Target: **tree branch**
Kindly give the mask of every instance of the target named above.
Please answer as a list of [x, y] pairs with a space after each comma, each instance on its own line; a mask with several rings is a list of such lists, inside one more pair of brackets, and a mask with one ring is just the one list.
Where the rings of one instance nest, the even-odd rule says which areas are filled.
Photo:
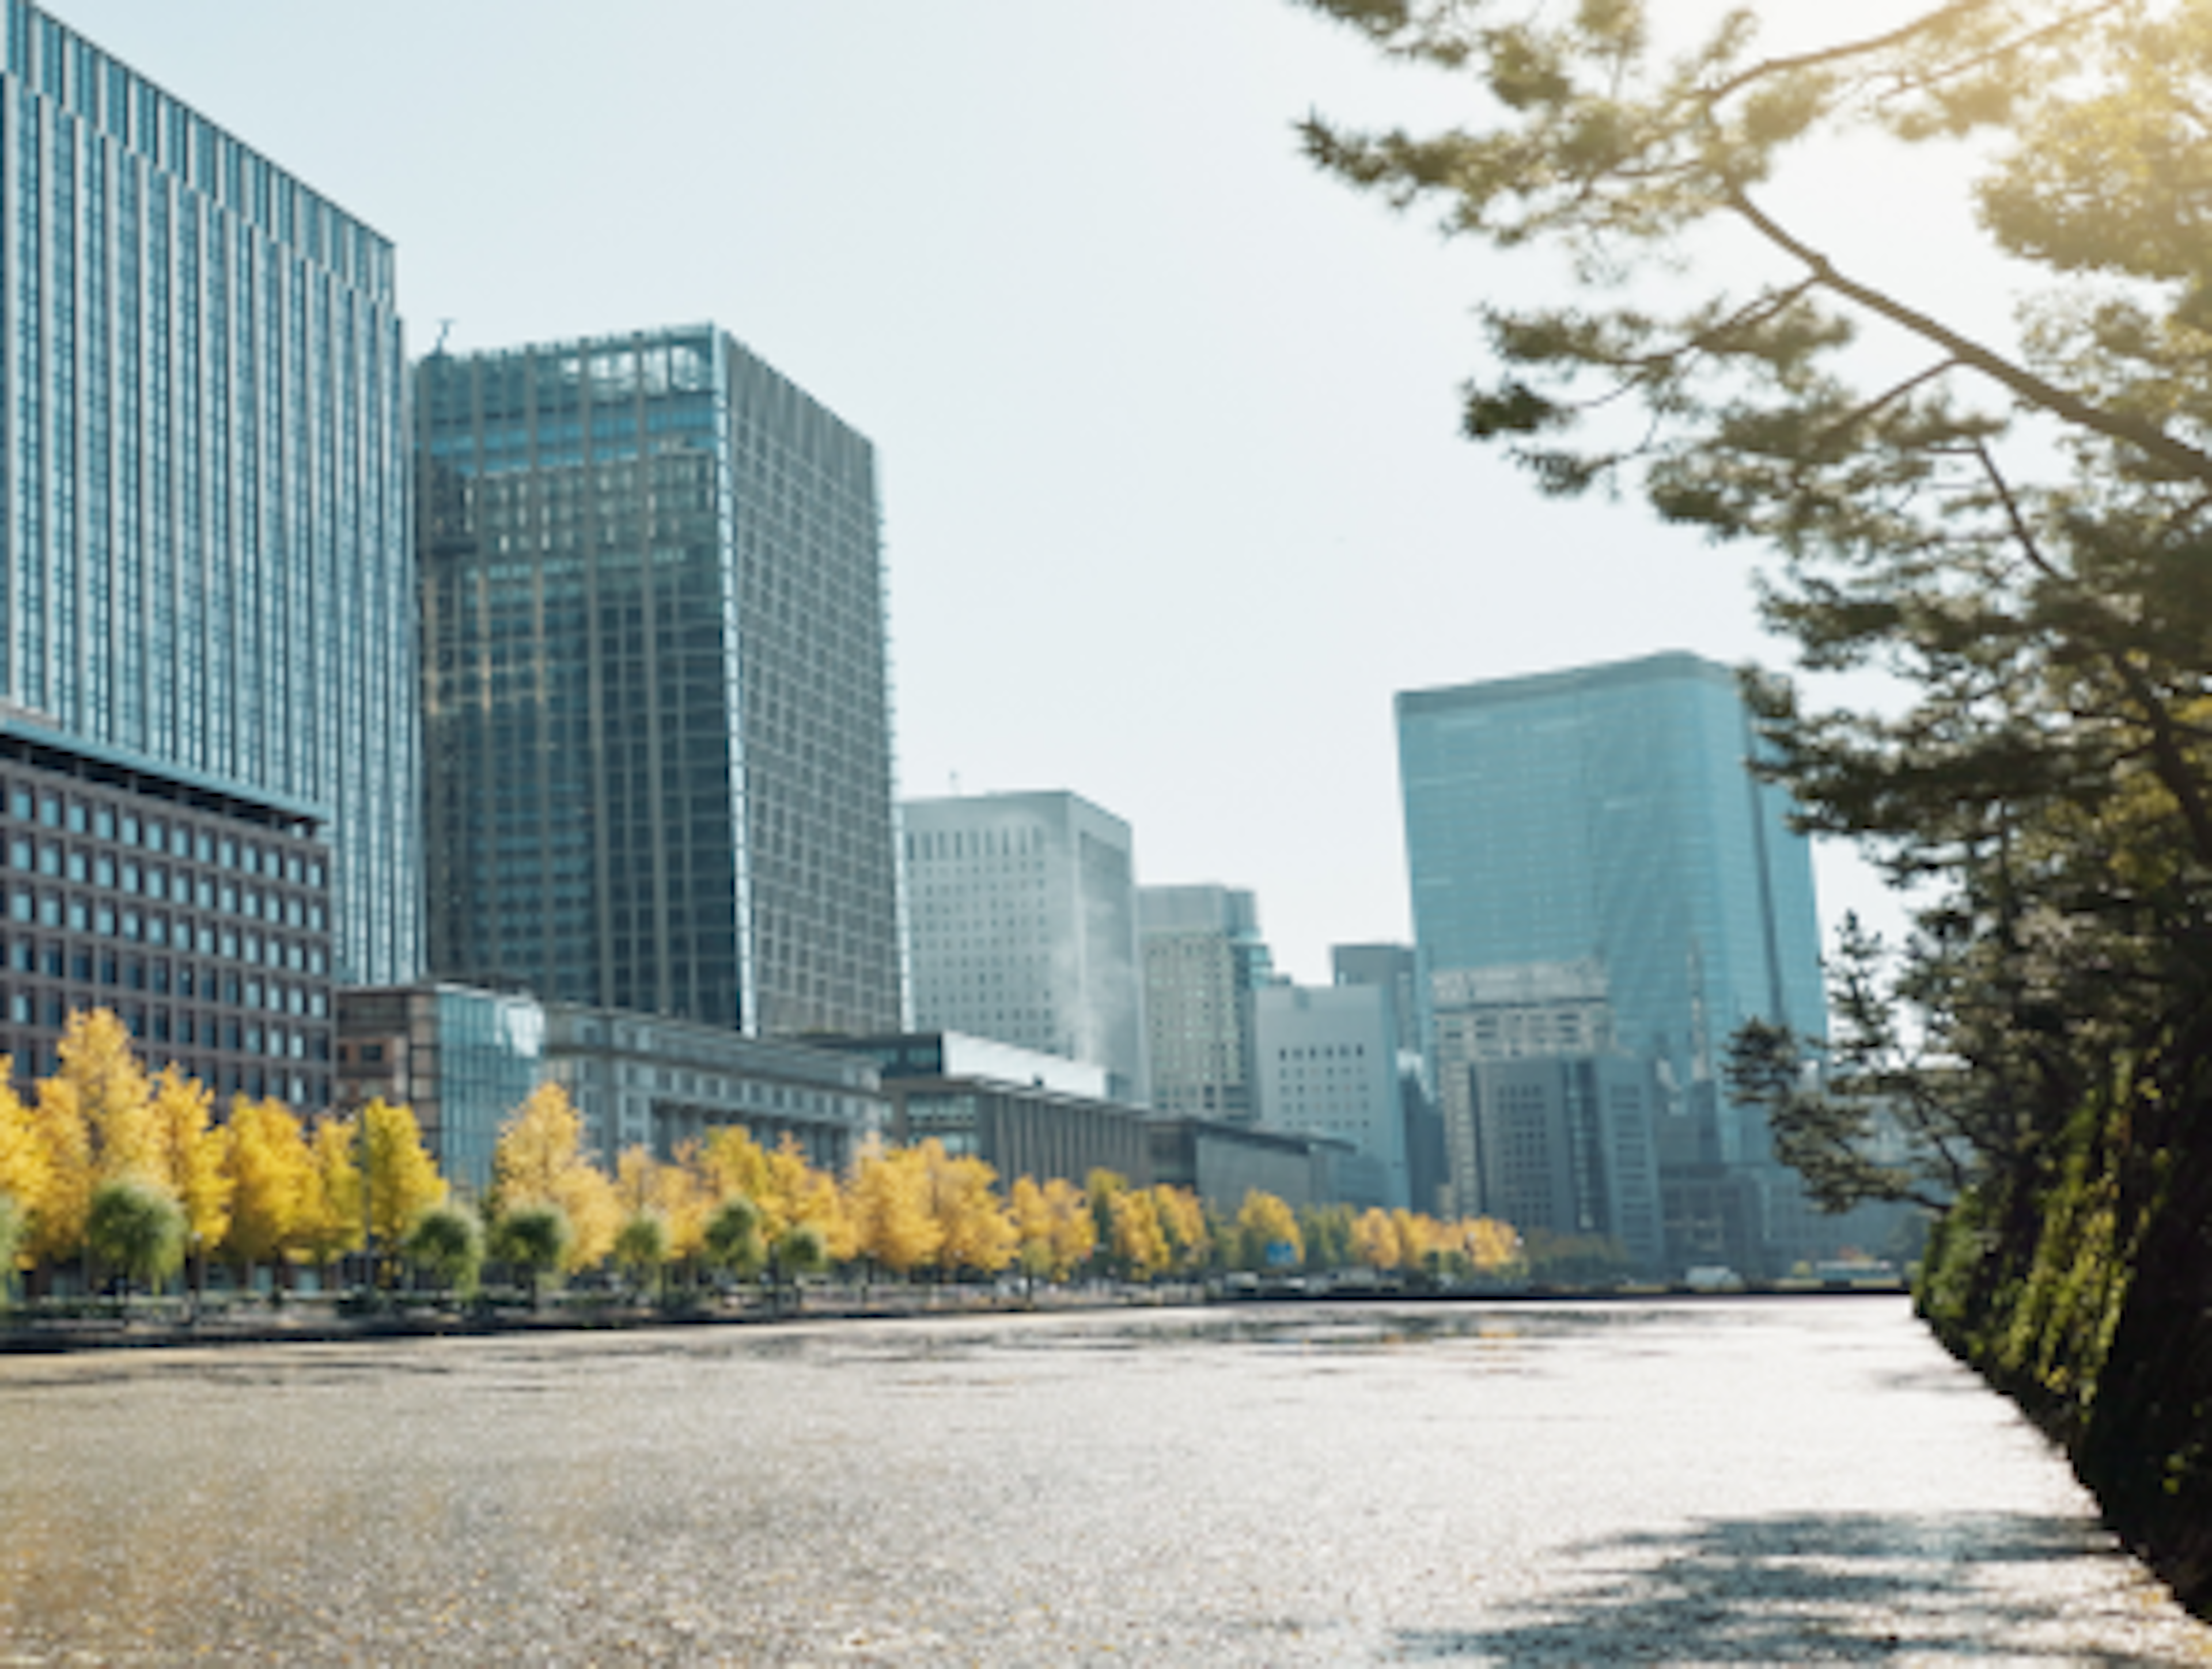
[[[2099, 643], [2098, 655], [2118, 676], [2149, 729], [2154, 773], [2173, 796], [2186, 823], [2199, 864], [2212, 865], [2212, 809], [2207, 806], [2195, 773], [2191, 770], [2172, 713], [2124, 648], [2108, 648]], [[2028, 561], [2047, 579], [2072, 591], [2077, 583], [2059, 571], [2045, 557], [2008, 482], [1984, 444], [1978, 440], [1973, 446], [2002, 507], [2016, 541]]]
[[2031, 405], [2137, 450], [2186, 476], [2212, 484], [2212, 457], [2155, 428], [2112, 413], [2048, 381], [1883, 292], [1839, 272], [1823, 254], [1808, 246], [1762, 211], [1737, 182], [1728, 181], [1726, 186], [1729, 205], [1771, 242], [1805, 264], [1820, 283], [1911, 332], [1946, 349], [1963, 366], [1981, 372]]

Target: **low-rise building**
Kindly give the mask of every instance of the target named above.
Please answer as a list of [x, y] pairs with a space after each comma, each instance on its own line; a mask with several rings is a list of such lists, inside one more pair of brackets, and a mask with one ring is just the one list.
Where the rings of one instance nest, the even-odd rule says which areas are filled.
[[1149, 1126], [1152, 1178], [1157, 1185], [1188, 1189], [1224, 1216], [1234, 1216], [1251, 1191], [1273, 1194], [1294, 1208], [1338, 1203], [1347, 1198], [1340, 1177], [1346, 1161], [1355, 1155], [1352, 1144], [1338, 1139], [1189, 1117], [1155, 1116]]
[[1108, 1069], [1094, 1062], [1077, 1061], [951, 1032], [927, 1032], [878, 1038], [824, 1040], [831, 1047], [864, 1055], [882, 1071], [883, 1093], [892, 1107], [890, 1138], [901, 1144], [936, 1138], [951, 1153], [980, 1156], [1007, 1182], [1024, 1174], [1042, 1180], [1060, 1176], [1079, 1185], [1094, 1168], [1112, 1171], [1142, 1187], [1152, 1180], [1152, 1152], [1145, 1110], [1107, 1098]]
[[280, 1097], [301, 1113], [319, 1110], [331, 1100], [332, 974], [331, 865], [318, 807], [269, 798], [62, 735], [32, 713], [0, 711], [0, 1053], [10, 1057], [20, 1087], [55, 1070], [57, 1045], [72, 1013], [104, 1006], [121, 1017], [149, 1067], [173, 1064], [215, 1092], [219, 1114], [234, 1095]]
[[497, 1135], [511, 1113], [541, 1082], [556, 1081], [566, 1087], [585, 1125], [586, 1145], [606, 1164], [627, 1147], [642, 1147], [665, 1160], [713, 1128], [740, 1125], [766, 1146], [791, 1133], [817, 1166], [842, 1172], [868, 1135], [885, 1130], [889, 1112], [873, 1064], [845, 1053], [748, 1035], [714, 1025], [430, 981], [421, 985], [340, 992], [339, 1072], [348, 1105], [378, 1095], [411, 1105], [439, 1164], [457, 1185], [479, 1193], [489, 1185]]

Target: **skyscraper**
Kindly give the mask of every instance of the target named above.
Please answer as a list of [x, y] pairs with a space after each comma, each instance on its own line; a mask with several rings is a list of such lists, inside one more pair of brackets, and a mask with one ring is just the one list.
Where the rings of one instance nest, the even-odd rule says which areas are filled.
[[[1575, 1034], [1558, 1053], [1612, 1053], [1650, 1063], [1662, 1112], [1661, 1151], [1730, 1168], [1759, 1167], [1768, 1159], [1762, 1121], [1720, 1092], [1719, 1065], [1731, 1030], [1752, 1016], [1782, 1021], [1814, 1037], [1826, 1032], [1809, 844], [1786, 824], [1787, 796], [1747, 770], [1757, 743], [1730, 671], [1687, 653], [1668, 652], [1624, 663], [1399, 695], [1397, 714], [1407, 849], [1418, 944], [1432, 993], [1463, 970], [1576, 970]], [[1462, 1148], [1473, 1133], [1453, 1132], [1454, 1085], [1439, 1082], [1451, 1142]]]
[[1141, 887], [1137, 893], [1152, 1104], [1159, 1111], [1249, 1124], [1257, 1117], [1252, 1017], [1254, 993], [1272, 979], [1272, 958], [1260, 932], [1253, 894], [1212, 884]]
[[894, 1031], [902, 1022], [883, 591], [873, 449], [864, 437], [724, 332], [702, 325], [425, 360], [417, 368], [431, 965], [442, 975], [477, 983], [521, 983], [546, 998], [679, 1017], [766, 1034]]
[[1420, 992], [1418, 956], [1411, 944], [1373, 943], [1332, 946], [1332, 973], [1335, 985], [1377, 987], [1387, 993], [1397, 1052], [1397, 1075], [1404, 1112], [1406, 1163], [1409, 1193], [1416, 1211], [1437, 1211], [1441, 1191], [1448, 1183], [1443, 1131], [1433, 1090], [1434, 1077], [1424, 1038], [1424, 1015], [1428, 1011]]
[[1073, 793], [1050, 792], [917, 799], [902, 805], [915, 1022], [920, 1028], [957, 1031], [1105, 1066], [1115, 1098], [1142, 1102], [1148, 1086], [1132, 839], [1128, 824]]
[[320, 828], [330, 841], [336, 974], [345, 981], [410, 978], [420, 963], [416, 642], [400, 325], [394, 306], [392, 247], [384, 238], [26, 0], [6, 0], [1, 96], [0, 398], [7, 508], [0, 556], [0, 691], [20, 729], [84, 750], [99, 769], [158, 776], [167, 792], [249, 802]]

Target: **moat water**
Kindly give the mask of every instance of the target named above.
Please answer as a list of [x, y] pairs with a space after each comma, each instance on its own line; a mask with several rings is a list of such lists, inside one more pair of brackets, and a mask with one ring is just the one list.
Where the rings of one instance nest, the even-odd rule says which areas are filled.
[[1944, 1356], [1893, 1297], [1565, 1305], [1283, 1306], [0, 1358], [0, 1665], [252, 1660], [288, 1663], [1177, 1664], [1889, 1662], [2144, 1665], [2212, 1660], [2212, 1638], [2113, 1545], [2060, 1459], [2002, 1401]]

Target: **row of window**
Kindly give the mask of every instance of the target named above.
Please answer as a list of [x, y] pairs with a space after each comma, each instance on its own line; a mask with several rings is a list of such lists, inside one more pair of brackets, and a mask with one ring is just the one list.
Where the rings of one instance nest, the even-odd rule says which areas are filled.
[[327, 1017], [330, 1002], [328, 991], [319, 985], [265, 979], [227, 969], [200, 968], [192, 963], [94, 950], [88, 946], [17, 938], [5, 945], [4, 965], [17, 974], [167, 996], [170, 995], [313, 1018]]
[[80, 834], [262, 877], [319, 889], [328, 885], [327, 868], [322, 859], [187, 825], [16, 782], [7, 785], [5, 810], [15, 821]]
[[52, 841], [36, 841], [18, 834], [0, 846], [0, 858], [15, 871], [164, 901], [168, 901], [301, 930], [322, 932], [327, 926], [326, 907], [319, 901], [270, 891], [179, 871], [173, 874], [163, 866]]
[[0, 918], [21, 926], [35, 926], [183, 951], [318, 976], [329, 972], [329, 952], [323, 942], [286, 938], [184, 918], [173, 919], [163, 912], [115, 906], [103, 900], [27, 887], [0, 888]]
[[[153, 1004], [109, 1004], [134, 1037], [145, 1043], [219, 1050], [283, 1059], [328, 1060], [330, 1044], [327, 1031], [264, 1024], [232, 1016]], [[13, 989], [0, 998], [0, 1009], [11, 1024], [60, 1031], [71, 1014], [85, 1010], [99, 999], [89, 993], [35, 992]]]

